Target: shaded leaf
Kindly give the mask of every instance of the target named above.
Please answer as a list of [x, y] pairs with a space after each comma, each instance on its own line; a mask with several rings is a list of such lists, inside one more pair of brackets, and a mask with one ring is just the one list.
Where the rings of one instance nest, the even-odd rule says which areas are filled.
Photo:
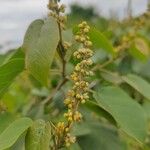
[[73, 34], [71, 29], [67, 30], [63, 32], [62, 33], [62, 34], [64, 41], [68, 43], [69, 45], [70, 43], [70, 47], [71, 48], [67, 49], [65, 57], [65, 60], [68, 62], [70, 59], [73, 53], [73, 52], [77, 50], [78, 46], [77, 42], [74, 40]]
[[49, 150], [50, 142], [51, 135], [51, 131], [50, 124], [49, 123], [45, 123], [45, 121], [41, 120], [36, 120], [33, 124], [28, 130], [25, 140], [25, 149], [28, 150]]
[[104, 117], [112, 123], [116, 125], [116, 121], [114, 119], [111, 115], [112, 114], [110, 114], [104, 109], [100, 107], [99, 106], [98, 104], [91, 101], [87, 101], [84, 106], [86, 107], [98, 115], [102, 117], [103, 116]]
[[[93, 45], [94, 48], [98, 49], [102, 49], [106, 51], [108, 53], [115, 55], [115, 51], [111, 42], [107, 39], [103, 33], [94, 28], [91, 28], [89, 34], [90, 40], [92, 41]], [[76, 34], [79, 30], [79, 29], [76, 25], [73, 29], [73, 33]]]
[[122, 79], [127, 83], [134, 88], [146, 98], [150, 100], [150, 84], [145, 80], [139, 76], [137, 75], [131, 74], [126, 75], [128, 76], [123, 76]]
[[86, 149], [93, 150], [101, 150], [99, 149], [106, 150], [125, 150], [126, 148], [126, 147], [121, 141], [119, 138], [119, 137], [116, 131], [112, 129], [105, 126], [101, 125], [98, 123], [91, 123], [92, 124], [89, 124], [90, 129], [91, 127], [91, 134], [84, 136], [82, 136], [78, 138], [78, 142], [82, 150], [88, 150]]
[[63, 148], [60, 150], [81, 150], [81, 149], [78, 143], [77, 142], [73, 144], [69, 147], [67, 148]]
[[122, 83], [122, 80], [120, 76], [117, 72], [112, 72], [108, 73], [104, 72], [101, 72], [101, 76], [107, 81], [114, 84], [118, 84]]
[[88, 125], [84, 123], [80, 123], [82, 124], [74, 124], [74, 126], [72, 130], [72, 135], [77, 136], [81, 136], [86, 135], [90, 133], [91, 133], [91, 131]]
[[115, 51], [112, 44], [111, 43], [105, 36], [104, 34], [103, 34], [99, 31], [94, 28], [91, 28], [89, 34], [90, 39], [93, 43], [93, 46], [98, 49], [99, 48], [100, 48], [108, 52], [109, 53], [114, 55], [115, 53]]
[[105, 87], [94, 94], [95, 99], [96, 99], [99, 104], [99, 106], [103, 108], [111, 114], [117, 122], [121, 129], [129, 135], [136, 139], [136, 140], [143, 143], [146, 137], [147, 126], [146, 125], [146, 118], [145, 113], [141, 106], [137, 103], [124, 92], [124, 91], [117, 87], [113, 87], [109, 86], [111, 87]]
[[79, 144], [75, 143], [76, 144], [71, 145], [71, 147], [66, 150], [81, 150], [81, 146], [80, 148]]
[[146, 100], [145, 100], [142, 106], [144, 109], [144, 110], [146, 113], [148, 119], [150, 122], [150, 102]]

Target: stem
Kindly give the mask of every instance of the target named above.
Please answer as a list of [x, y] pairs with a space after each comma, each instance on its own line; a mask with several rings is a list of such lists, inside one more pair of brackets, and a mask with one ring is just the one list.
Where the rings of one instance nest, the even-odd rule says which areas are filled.
[[111, 58], [103, 63], [104, 64], [99, 64], [95, 66], [92, 70], [93, 71], [94, 71], [105, 68], [106, 67], [110, 64], [114, 62], [119, 58], [123, 58], [125, 56], [121, 56], [121, 53], [119, 54], [115, 57]]
[[49, 95], [43, 102], [44, 105], [48, 105], [51, 101], [55, 95], [61, 88], [68, 80], [68, 78], [64, 78], [57, 86], [52, 93], [52, 94]]
[[62, 77], [65, 78], [66, 74], [66, 62], [63, 58], [62, 71]]
[[[66, 65], [65, 54], [66, 54], [63, 44], [62, 32], [61, 25], [59, 21], [57, 21], [59, 32], [59, 36], [60, 40], [58, 46], [58, 52], [62, 60], [62, 76], [64, 79], [66, 75], [65, 71], [66, 69]], [[58, 17], [59, 15], [59, 11], [57, 11]]]
[[95, 71], [100, 68], [104, 68], [108, 65], [114, 62], [117, 58], [112, 58], [102, 64], [99, 64], [95, 66], [92, 70], [93, 71]]
[[[60, 41], [61, 45], [63, 41], [62, 39], [62, 35], [61, 26], [59, 22], [57, 21], [59, 32]], [[59, 13], [58, 14], [59, 16]]]

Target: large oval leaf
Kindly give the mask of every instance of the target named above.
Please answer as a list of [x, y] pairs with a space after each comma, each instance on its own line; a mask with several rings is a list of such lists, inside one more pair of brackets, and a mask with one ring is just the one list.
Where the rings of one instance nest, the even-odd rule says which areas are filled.
[[25, 140], [25, 149], [28, 150], [49, 150], [50, 142], [51, 135], [51, 131], [50, 124], [48, 123], [44, 123], [46, 122], [42, 120], [38, 120], [33, 123], [33, 124], [28, 130]]
[[49, 70], [52, 63], [53, 59], [59, 40], [59, 36], [58, 27], [56, 21], [52, 18], [50, 17], [44, 20], [35, 20], [29, 27], [27, 31], [24, 39], [23, 48], [25, 50], [26, 56], [26, 67], [30, 74], [31, 73], [41, 84], [46, 85], [47, 85], [48, 78], [49, 74]]
[[150, 84], [145, 80], [139, 76], [131, 74], [126, 75], [128, 76], [124, 76], [121, 78], [131, 86], [134, 88], [146, 98], [150, 100]]
[[28, 118], [21, 118], [19, 119], [18, 119], [8, 126], [2, 133], [1, 135], [0, 133], [0, 150], [3, 150], [12, 146], [17, 140], [21, 134], [31, 126], [32, 122], [32, 120]]
[[80, 146], [82, 150], [126, 150], [126, 145], [120, 140], [118, 135], [116, 131], [116, 130], [113, 129], [102, 125], [98, 122], [99, 123], [90, 123], [89, 126], [91, 130], [91, 134], [86, 135], [84, 136], [78, 137], [78, 141]]
[[100, 90], [96, 93], [94, 95], [95, 98], [99, 104], [100, 107], [102, 107], [110, 113], [114, 118], [117, 122], [121, 129], [134, 138], [138, 141], [140, 142], [144, 142], [146, 135], [146, 129], [147, 131], [146, 122], [146, 116], [144, 111], [141, 106], [137, 103], [124, 92], [124, 91], [117, 87], [106, 87], [101, 90]]

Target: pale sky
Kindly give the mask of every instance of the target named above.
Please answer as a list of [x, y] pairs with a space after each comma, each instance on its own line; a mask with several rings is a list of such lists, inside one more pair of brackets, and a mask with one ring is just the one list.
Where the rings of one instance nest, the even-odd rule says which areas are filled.
[[[0, 43], [3, 47], [3, 49], [0, 49], [0, 52], [4, 51], [10, 48], [13, 48], [22, 44], [23, 36], [27, 28], [31, 21], [35, 20], [33, 19], [41, 18], [47, 14], [47, 9], [46, 7], [48, 0], [0, 0]], [[64, 4], [68, 5], [73, 2], [74, 3], [80, 3], [80, 5], [85, 6], [92, 6], [94, 7], [96, 12], [100, 11], [102, 15], [107, 16], [109, 16], [110, 9], [116, 11], [118, 15], [118, 16], [123, 17], [127, 4], [127, 0], [61, 0]], [[134, 15], [138, 15], [142, 13], [146, 10], [147, 2], [147, 0], [133, 0], [133, 4], [132, 6]]]

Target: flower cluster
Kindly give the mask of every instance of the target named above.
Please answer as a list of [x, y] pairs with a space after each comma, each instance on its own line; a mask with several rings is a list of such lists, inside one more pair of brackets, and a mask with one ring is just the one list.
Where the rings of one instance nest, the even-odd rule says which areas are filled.
[[143, 26], [147, 26], [149, 25], [149, 21], [148, 23], [150, 15], [150, 11], [148, 11], [146, 12], [142, 15], [134, 19], [132, 22], [130, 20], [128, 21], [132, 23], [131, 24], [132, 26], [132, 30], [130, 30], [128, 34], [124, 36], [123, 37], [120, 42], [120, 44], [116, 47], [115, 51], [116, 49], [116, 52], [118, 52], [128, 49], [136, 38], [138, 34], [137, 32], [142, 29]]
[[[54, 20], [55, 18], [57, 22], [59, 27], [60, 33], [61, 34], [63, 34], [61, 33], [62, 31], [60, 30], [65, 30], [65, 25], [67, 21], [67, 16], [63, 14], [65, 11], [66, 6], [64, 4], [60, 4], [58, 3], [54, 0], [49, 0], [49, 2], [48, 6], [47, 6], [50, 11], [48, 15], [54, 18]], [[67, 50], [71, 47], [71, 44], [66, 41], [61, 41], [64, 49]], [[62, 36], [62, 35], [59, 35], [61, 36]], [[61, 38], [63, 37], [59, 37]], [[61, 40], [63, 39], [59, 39]]]
[[47, 6], [49, 10], [51, 10], [49, 14], [49, 16], [51, 16], [57, 20], [57, 22], [59, 22], [63, 30], [65, 28], [65, 24], [67, 20], [67, 16], [63, 15], [63, 14], [65, 11], [65, 5], [63, 4], [59, 5], [56, 1], [55, 3], [55, 0], [50, 0], [48, 6]]
[[134, 30], [136, 31], [140, 29], [144, 26], [145, 26], [149, 25], [148, 21], [149, 23], [150, 12], [148, 9], [147, 12], [146, 12], [142, 15], [135, 19], [134, 23], [133, 21]]
[[[133, 38], [134, 38], [134, 34], [131, 33], [126, 36], [123, 36], [120, 43], [116, 48], [116, 50], [115, 48], [116, 52], [120, 52], [129, 48]], [[131, 36], [131, 34], [132, 34], [132, 35]]]
[[0, 102], [0, 113], [5, 112], [7, 109], [6, 105], [1, 101]]
[[82, 46], [78, 50], [74, 52], [73, 56], [77, 59], [79, 63], [77, 63], [73, 72], [71, 75], [71, 78], [74, 84], [73, 85], [72, 89], [67, 92], [67, 95], [65, 101], [64, 99], [64, 104], [67, 106], [68, 110], [64, 115], [64, 116], [67, 120], [67, 121], [66, 125], [64, 122], [59, 122], [56, 127], [56, 130], [58, 138], [63, 136], [64, 138], [64, 142], [65, 146], [69, 146], [73, 143], [74, 143], [76, 138], [75, 137], [70, 135], [70, 131], [73, 123], [75, 122], [79, 122], [82, 120], [82, 116], [80, 112], [78, 110], [79, 105], [85, 103], [89, 98], [88, 92], [89, 84], [86, 80], [86, 77], [94, 74], [93, 73], [93, 72], [89, 70], [91, 68], [89, 68], [93, 63], [92, 59], [91, 58], [93, 55], [93, 51], [90, 49], [92, 45], [92, 43], [89, 38], [88, 33], [90, 29], [90, 28], [85, 21], [78, 25], [79, 29], [76, 36], [75, 35], [75, 40], [81, 44]]

